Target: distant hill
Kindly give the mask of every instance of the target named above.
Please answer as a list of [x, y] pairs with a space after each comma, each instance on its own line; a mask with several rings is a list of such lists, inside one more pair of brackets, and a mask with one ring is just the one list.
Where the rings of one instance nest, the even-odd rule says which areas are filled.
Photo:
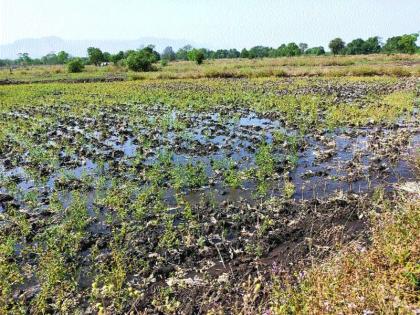
[[37, 58], [44, 56], [51, 52], [58, 52], [63, 50], [69, 53], [73, 56], [87, 56], [87, 48], [92, 46], [111, 53], [115, 53], [121, 50], [137, 49], [152, 44], [156, 46], [156, 50], [161, 52], [165, 47], [170, 46], [175, 50], [176, 50], [188, 44], [197, 47], [204, 47], [204, 45], [198, 45], [190, 41], [184, 40], [178, 40], [162, 38], [148, 37], [144, 37], [134, 40], [67, 40], [56, 37], [42, 37], [44, 38], [30, 39], [21, 39], [9, 44], [0, 45], [0, 59], [16, 59], [19, 53], [29, 53], [30, 57]]

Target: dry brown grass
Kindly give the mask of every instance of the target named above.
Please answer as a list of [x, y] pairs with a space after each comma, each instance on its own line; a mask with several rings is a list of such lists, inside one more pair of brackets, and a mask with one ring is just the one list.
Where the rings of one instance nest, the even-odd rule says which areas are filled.
[[367, 249], [357, 244], [344, 248], [340, 253], [326, 262], [313, 266], [298, 284], [277, 283], [274, 287], [270, 296], [272, 313], [277, 314], [413, 314], [419, 312], [420, 260], [420, 203], [418, 197], [411, 196], [409, 200], [404, 200], [395, 207], [372, 217], [372, 243]]
[[117, 76], [130, 80], [139, 78], [150, 79], [184, 79], [207, 78], [243, 78], [301, 76], [326, 76], [330, 77], [353, 76], [379, 76], [383, 75], [396, 76], [420, 76], [420, 55], [369, 55], [365, 56], [308, 56], [258, 59], [234, 59], [206, 60], [203, 65], [199, 66], [192, 62], [184, 61], [171, 62], [166, 66], [157, 65], [157, 71], [142, 73], [132, 73], [125, 68], [112, 65], [104, 67], [87, 66], [84, 72], [77, 74], [69, 74], [63, 66], [33, 66], [14, 70], [11, 75], [9, 69], [0, 69], [0, 80], [31, 81], [50, 81], [83, 78], [97, 78]]

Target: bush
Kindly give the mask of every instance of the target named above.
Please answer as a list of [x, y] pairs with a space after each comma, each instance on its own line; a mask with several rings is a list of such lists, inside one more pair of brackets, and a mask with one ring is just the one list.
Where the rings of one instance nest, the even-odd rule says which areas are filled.
[[194, 49], [189, 52], [188, 53], [188, 59], [191, 61], [195, 61], [198, 65], [202, 64], [205, 58], [205, 56], [202, 50]]
[[154, 70], [152, 64], [158, 61], [158, 58], [155, 53], [154, 50], [149, 47], [130, 53], [127, 58], [126, 63], [129, 69], [136, 72], [143, 71], [145, 72]]
[[73, 73], [78, 73], [83, 71], [84, 67], [84, 65], [81, 59], [80, 58], [76, 58], [72, 60], [67, 64], [67, 66], [68, 72]]

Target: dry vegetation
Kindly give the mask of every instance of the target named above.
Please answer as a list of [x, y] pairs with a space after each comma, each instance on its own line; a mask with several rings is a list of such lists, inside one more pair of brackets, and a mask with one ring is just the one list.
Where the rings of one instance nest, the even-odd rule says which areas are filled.
[[371, 244], [361, 244], [356, 242], [346, 246], [324, 262], [312, 265], [296, 283], [284, 282], [274, 276], [274, 284], [269, 295], [272, 311], [276, 314], [304, 313], [311, 314], [389, 314], [393, 313], [404, 314], [415, 314], [419, 312], [420, 242], [420, 203], [417, 195], [400, 196], [401, 200], [394, 205], [387, 204], [387, 200], [373, 200], [372, 207], [378, 202], [382, 203], [382, 213], [371, 212]]
[[381, 76], [385, 75], [394, 76], [420, 76], [420, 55], [379, 55], [353, 56], [324, 56], [306, 57], [308, 56], [257, 59], [235, 59], [207, 60], [200, 66], [188, 61], [171, 62], [166, 66], [158, 66], [157, 71], [151, 72], [138, 73], [129, 71], [125, 68], [112, 65], [100, 68], [89, 65], [83, 73], [70, 74], [66, 72], [65, 66], [32, 66], [16, 69], [11, 73], [7, 67], [0, 71], [0, 81], [20, 81], [27, 82], [71, 80], [81, 81], [92, 80], [129, 80], [162, 79], [214, 78], [240, 78], [304, 76], [322, 76], [329, 77], [352, 76]]

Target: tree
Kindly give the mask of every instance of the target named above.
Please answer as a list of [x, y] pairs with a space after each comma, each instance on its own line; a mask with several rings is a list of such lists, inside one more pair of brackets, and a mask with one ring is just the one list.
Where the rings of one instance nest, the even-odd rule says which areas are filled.
[[305, 54], [310, 55], [324, 55], [325, 53], [324, 47], [322, 46], [318, 46], [320, 47], [316, 47], [308, 48], [305, 52]]
[[172, 61], [176, 59], [176, 55], [171, 46], [169, 46], [165, 48], [162, 53], [161, 58], [164, 60]]
[[193, 61], [195, 61], [198, 65], [202, 64], [205, 58], [205, 54], [204, 54], [203, 50], [199, 49], [194, 49], [188, 52], [188, 60]]
[[346, 54], [352, 55], [356, 55], [363, 54], [365, 53], [364, 48], [365, 50], [365, 42], [363, 39], [359, 38], [354, 40], [353, 40], [347, 44], [346, 48], [345, 50]]
[[365, 41], [363, 49], [366, 54], [377, 53], [379, 53], [381, 50], [381, 44], [380, 39], [378, 36], [374, 36], [369, 38]]
[[270, 52], [271, 48], [263, 46], [253, 46], [249, 51], [249, 58], [259, 58], [268, 57]]
[[417, 48], [416, 42], [419, 35], [419, 34], [415, 33], [417, 34], [405, 34], [401, 36], [398, 36], [389, 38], [383, 48], [383, 51], [387, 53], [404, 53], [413, 54], [416, 52]]
[[70, 56], [69, 55], [68, 53], [64, 51], [60, 51], [57, 55], [57, 60], [58, 64], [64, 64], [68, 61]]
[[249, 51], [245, 48], [244, 47], [241, 51], [240, 56], [240, 58], [249, 58]]
[[111, 60], [111, 54], [108, 52], [103, 52], [103, 62], [110, 62]]
[[121, 51], [119, 53], [111, 55], [110, 60], [112, 62], [115, 64], [117, 64], [120, 60], [124, 59], [124, 53], [125, 52]]
[[19, 53], [18, 56], [19, 56], [18, 60], [19, 64], [23, 65], [27, 65], [31, 63], [32, 61], [32, 59], [30, 58], [28, 53]]
[[74, 59], [73, 59], [69, 62], [68, 62], [67, 66], [68, 72], [73, 73], [75, 73], [82, 72], [84, 68], [84, 65], [81, 59], [80, 58], [76, 58]]
[[49, 65], [54, 65], [58, 64], [58, 59], [56, 54], [54, 53], [49, 53], [41, 58], [41, 62], [44, 64]]
[[297, 44], [293, 42], [287, 45], [287, 56], [297, 56], [301, 55], [301, 50]]
[[334, 55], [341, 53], [342, 53], [345, 47], [345, 45], [344, 41], [340, 38], [336, 38], [332, 40], [331, 40], [329, 44], [329, 47]]
[[304, 43], [300, 43], [299, 46], [299, 48], [301, 52], [301, 54], [304, 54], [305, 52], [308, 48], [308, 44]]
[[152, 62], [152, 63], [156, 62], [160, 60], [160, 55], [157, 51], [153, 50], [155, 49], [155, 46], [153, 45], [149, 45], [142, 50], [146, 51], [154, 56]]
[[187, 45], [182, 48], [179, 49], [176, 53], [176, 59], [179, 60], [188, 60], [188, 51], [189, 53], [192, 49], [192, 47], [191, 45]]
[[159, 54], [150, 47], [147, 47], [140, 50], [132, 52], [128, 55], [126, 62], [127, 65], [130, 70], [138, 72], [139, 71], [151, 71], [154, 69], [152, 64], [158, 61], [159, 61], [160, 58], [158, 58]]
[[104, 57], [102, 51], [98, 48], [93, 47], [89, 47], [87, 50], [90, 63], [96, 65], [96, 66], [100, 65], [100, 63], [104, 61]]

